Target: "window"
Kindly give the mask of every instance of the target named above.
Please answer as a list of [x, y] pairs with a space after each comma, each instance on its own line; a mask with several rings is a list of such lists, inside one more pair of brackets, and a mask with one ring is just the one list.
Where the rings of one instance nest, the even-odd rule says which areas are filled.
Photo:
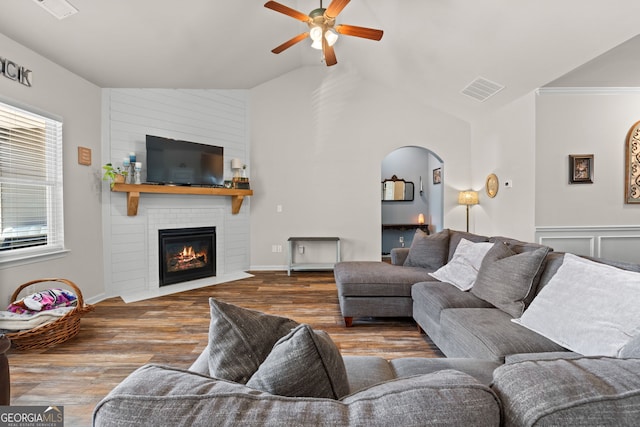
[[63, 210], [62, 151], [62, 122], [0, 103], [0, 262], [14, 261], [64, 251]]

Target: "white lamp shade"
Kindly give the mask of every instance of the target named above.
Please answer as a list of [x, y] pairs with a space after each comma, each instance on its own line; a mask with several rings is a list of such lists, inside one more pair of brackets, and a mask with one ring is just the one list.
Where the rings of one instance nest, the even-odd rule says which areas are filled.
[[330, 29], [325, 32], [325, 39], [326, 39], [329, 46], [333, 46], [338, 39], [338, 34], [334, 31]]
[[231, 160], [231, 168], [234, 169], [242, 169], [243, 165], [241, 160], [237, 158], [235, 158]]
[[320, 41], [322, 37], [322, 28], [318, 26], [315, 26], [310, 29], [309, 35], [310, 37], [313, 41]]

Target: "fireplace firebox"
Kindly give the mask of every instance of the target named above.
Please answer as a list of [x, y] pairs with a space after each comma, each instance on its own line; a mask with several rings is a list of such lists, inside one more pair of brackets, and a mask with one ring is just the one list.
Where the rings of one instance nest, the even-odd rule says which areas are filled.
[[216, 238], [215, 227], [200, 227], [196, 228], [167, 229], [158, 230], [159, 242], [159, 281], [162, 286], [208, 277], [216, 275]]

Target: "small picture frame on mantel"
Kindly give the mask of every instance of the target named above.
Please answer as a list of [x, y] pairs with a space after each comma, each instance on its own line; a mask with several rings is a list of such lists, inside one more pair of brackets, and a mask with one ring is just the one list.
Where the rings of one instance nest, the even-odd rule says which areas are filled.
[[569, 184], [580, 184], [584, 183], [589, 184], [593, 183], [594, 155], [591, 154], [587, 155], [569, 155]]

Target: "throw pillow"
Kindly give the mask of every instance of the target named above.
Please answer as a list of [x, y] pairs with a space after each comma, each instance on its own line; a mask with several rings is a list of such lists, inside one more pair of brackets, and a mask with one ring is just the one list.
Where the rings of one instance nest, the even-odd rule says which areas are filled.
[[463, 238], [458, 244], [455, 252], [451, 260], [445, 265], [436, 271], [428, 274], [441, 281], [449, 283], [464, 291], [471, 289], [476, 279], [483, 259], [488, 251], [492, 248], [493, 244], [486, 242], [475, 243]]
[[299, 324], [291, 319], [270, 315], [229, 304], [210, 298], [211, 319], [209, 332], [208, 359], [210, 375], [217, 378], [224, 379], [244, 384], [255, 373], [271, 351], [275, 343]]
[[536, 280], [539, 276], [539, 272], [543, 267], [545, 258], [550, 248], [544, 247], [528, 252], [516, 253], [505, 244], [498, 242], [488, 251], [483, 260], [475, 283], [471, 291], [475, 295], [514, 317], [520, 317], [525, 309], [525, 301], [528, 295], [535, 290]]
[[575, 255], [566, 253], [562, 264], [556, 273], [536, 297], [520, 319], [513, 321], [573, 351], [589, 356], [601, 355], [615, 357], [619, 357], [625, 345], [640, 334], [640, 312], [637, 307], [640, 300], [640, 273], [632, 272], [584, 259]]
[[480, 242], [489, 242], [489, 237], [468, 232], [461, 231], [457, 230], [449, 230], [449, 237], [450, 235], [449, 243], [448, 260], [452, 259], [454, 255], [458, 245], [463, 238], [467, 240], [475, 243]]
[[403, 265], [409, 267], [420, 267], [435, 271], [444, 265], [447, 261], [448, 257], [449, 235], [449, 230], [447, 229], [432, 235], [427, 235], [424, 231], [417, 229], [415, 234], [407, 257]]
[[276, 343], [271, 352], [248, 382], [246, 386], [276, 395], [295, 397], [311, 397], [339, 399], [349, 393], [349, 386], [345, 366], [342, 358], [337, 347], [328, 335], [322, 331], [314, 332], [309, 325], [301, 324]]

